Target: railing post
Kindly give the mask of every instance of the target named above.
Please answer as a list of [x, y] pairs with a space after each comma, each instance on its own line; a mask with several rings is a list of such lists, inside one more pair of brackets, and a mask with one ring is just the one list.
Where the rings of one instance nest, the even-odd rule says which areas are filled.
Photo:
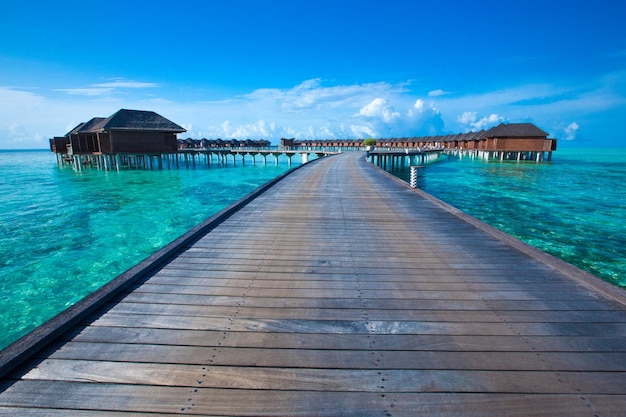
[[418, 180], [421, 175], [421, 171], [423, 167], [424, 166], [418, 166], [412, 165], [414, 166], [410, 166], [410, 186], [413, 188], [418, 188]]

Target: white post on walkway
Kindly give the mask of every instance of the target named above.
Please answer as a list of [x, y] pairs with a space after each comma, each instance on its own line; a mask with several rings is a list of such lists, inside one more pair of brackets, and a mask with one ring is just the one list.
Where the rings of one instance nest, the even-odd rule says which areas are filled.
[[424, 166], [410, 166], [410, 186], [413, 188], [418, 188], [418, 180], [421, 175], [421, 170]]

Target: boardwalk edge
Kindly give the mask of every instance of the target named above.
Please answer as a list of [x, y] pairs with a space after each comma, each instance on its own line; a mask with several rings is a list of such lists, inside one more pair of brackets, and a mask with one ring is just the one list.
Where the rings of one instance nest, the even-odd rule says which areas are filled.
[[260, 186], [253, 191], [205, 220], [167, 245], [116, 277], [100, 288], [58, 314], [0, 351], [0, 379], [4, 377], [47, 345], [99, 308], [108, 302], [126, 288], [157, 269], [179, 252], [196, 241], [216, 227], [257, 197], [294, 172], [319, 160], [315, 159], [307, 163], [293, 168]]
[[596, 276], [581, 269], [571, 264], [530, 245], [468, 214], [453, 206], [418, 188], [413, 188], [405, 181], [382, 169], [374, 164], [368, 162], [364, 159], [365, 163], [372, 167], [409, 190], [432, 202], [448, 212], [523, 253], [560, 272], [581, 285], [609, 299], [622, 305], [626, 306], [626, 290], [605, 281]]

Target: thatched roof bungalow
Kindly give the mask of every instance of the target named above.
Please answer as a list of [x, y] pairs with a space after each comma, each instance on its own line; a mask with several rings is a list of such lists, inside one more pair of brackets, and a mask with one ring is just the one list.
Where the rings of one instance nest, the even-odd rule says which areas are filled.
[[129, 154], [172, 153], [177, 152], [178, 145], [176, 135], [187, 130], [153, 111], [147, 111], [122, 109], [107, 118], [95, 117], [87, 122], [78, 125], [64, 136], [50, 139], [51, 151], [56, 153], [87, 154]]
[[556, 139], [547, 139], [548, 133], [547, 133], [531, 123], [512, 123], [506, 124], [502, 123], [486, 131], [483, 136], [483, 149], [491, 151], [520, 152], [537, 152], [552, 151], [556, 150]]

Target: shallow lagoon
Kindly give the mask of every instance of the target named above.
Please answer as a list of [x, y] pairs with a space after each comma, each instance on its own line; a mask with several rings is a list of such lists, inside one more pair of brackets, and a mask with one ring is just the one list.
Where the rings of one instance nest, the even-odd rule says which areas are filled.
[[[553, 161], [541, 163], [476, 159], [454, 156], [441, 158], [435, 163], [427, 165], [419, 184], [422, 189], [471, 215], [532, 245], [619, 286], [626, 286], [626, 149], [563, 149], [553, 153]], [[408, 181], [409, 171], [407, 167], [393, 173]]]
[[100, 171], [90, 168], [76, 174], [70, 167], [59, 169], [54, 155], [47, 151], [0, 151], [0, 279], [0, 349], [109, 281], [213, 214], [289, 169], [286, 159], [281, 159], [277, 167], [271, 162], [264, 166], [260, 157], [255, 166], [248, 160], [243, 168], [239, 158], [237, 166], [208, 166], [199, 164], [193, 169]]
[[[198, 165], [194, 169], [106, 172], [91, 169], [78, 173], [67, 167], [60, 170], [52, 153], [45, 151], [0, 151], [0, 324], [0, 349], [93, 291], [216, 212], [273, 178], [289, 169], [286, 159], [265, 166], [261, 163], [223, 167]], [[488, 161], [467, 158], [445, 157], [427, 166], [419, 184], [424, 190], [500, 229], [615, 284], [626, 286], [626, 187], [622, 184], [626, 174], [626, 150], [558, 150], [550, 163]], [[406, 178], [409, 171], [405, 169], [395, 173]]]

